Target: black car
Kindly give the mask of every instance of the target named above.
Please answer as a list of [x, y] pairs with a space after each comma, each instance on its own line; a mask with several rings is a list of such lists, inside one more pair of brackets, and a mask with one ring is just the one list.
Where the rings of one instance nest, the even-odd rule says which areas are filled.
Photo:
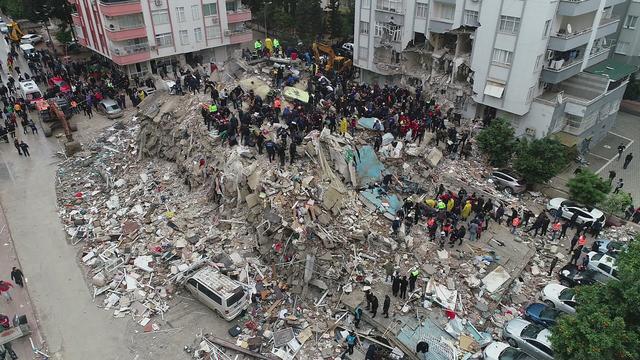
[[575, 265], [570, 264], [563, 267], [559, 272], [559, 279], [561, 284], [565, 286], [572, 287], [583, 285], [604, 284], [612, 280], [612, 279], [597, 271], [589, 269], [583, 271], [579, 271]]

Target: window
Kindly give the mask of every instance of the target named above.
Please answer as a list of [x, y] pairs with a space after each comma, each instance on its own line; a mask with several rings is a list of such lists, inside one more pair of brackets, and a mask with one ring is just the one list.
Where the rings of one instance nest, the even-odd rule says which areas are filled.
[[226, 5], [226, 11], [229, 12], [236, 12], [238, 9], [237, 2], [235, 1], [227, 1], [225, 5]]
[[509, 51], [495, 48], [493, 54], [493, 56], [492, 61], [498, 63], [506, 65], [510, 65], [512, 63], [513, 53]]
[[628, 52], [630, 43], [628, 42], [619, 41], [616, 46], [616, 50], [615, 51], [616, 53], [625, 55]]
[[220, 27], [216, 25], [212, 25], [214, 26], [206, 26], [205, 29], [205, 33], [206, 39], [211, 39], [218, 38], [221, 36], [220, 31]]
[[417, 3], [416, 6], [416, 17], [421, 18], [426, 18], [428, 14], [428, 4], [421, 3]]
[[206, 4], [203, 4], [203, 15], [206, 16], [216, 16], [217, 14], [217, 4], [215, 3], [210, 3]]
[[366, 9], [370, 9], [371, 7], [371, 0], [362, 0], [361, 7]]
[[156, 37], [156, 45], [159, 47], [163, 47], [172, 46], [173, 44], [172, 34], [170, 33], [165, 33], [161, 34], [157, 34]]
[[434, 16], [437, 18], [447, 20], [454, 20], [455, 5], [445, 4], [437, 2], [436, 2], [434, 6]]
[[369, 34], [369, 23], [364, 21], [360, 21], [360, 34], [366, 35]]
[[537, 56], [535, 65], [534, 72], [538, 70], [540, 67], [542, 63], [542, 59], [543, 55], [542, 54]]
[[375, 36], [378, 37], [382, 37], [384, 33], [384, 28], [382, 23], [378, 22], [376, 22], [375, 27]]
[[156, 11], [152, 12], [152, 20], [154, 25], [159, 25], [168, 24], [169, 22], [169, 18], [168, 11], [166, 10], [159, 10], [161, 11]]
[[184, 7], [176, 7], [177, 21], [180, 22], [185, 22], [186, 20], [185, 15], [185, 11]]
[[543, 37], [548, 37], [550, 28], [551, 20], [547, 20], [544, 26]]
[[468, 10], [466, 10], [465, 13], [464, 23], [467, 25], [474, 26], [478, 26], [479, 24], [479, 18], [478, 11]]
[[502, 32], [510, 33], [514, 34], [518, 33], [520, 26], [520, 18], [502, 15], [500, 18], [500, 23], [499, 30]]
[[181, 45], [188, 45], [189, 43], [189, 41], [188, 30], [181, 30], [180, 29], [179, 34]]
[[227, 299], [227, 306], [230, 307], [234, 305], [236, 303], [241, 299], [243, 298], [245, 294], [241, 287], [235, 290], [234, 294]]
[[367, 47], [359, 46], [358, 51], [358, 58], [360, 59], [367, 60], [368, 58], [368, 49]]
[[628, 15], [626, 18], [624, 25], [624, 28], [629, 29], [635, 29], [638, 20], [638, 16]]
[[528, 101], [532, 101], [533, 98], [535, 93], [535, 85], [529, 88], [527, 99]]
[[403, 0], [377, 0], [376, 7], [378, 9], [393, 12], [401, 12], [403, 8]]
[[607, 265], [600, 263], [599, 265], [598, 263], [598, 268], [603, 271], [607, 274], [610, 274], [611, 272], [611, 267]]
[[195, 42], [197, 43], [202, 42], [202, 29], [200, 28], [195, 28], [194, 31]]
[[192, 7], [191, 5], [192, 19], [195, 20], [199, 20], [200, 18], [200, 6], [198, 5], [193, 5]]

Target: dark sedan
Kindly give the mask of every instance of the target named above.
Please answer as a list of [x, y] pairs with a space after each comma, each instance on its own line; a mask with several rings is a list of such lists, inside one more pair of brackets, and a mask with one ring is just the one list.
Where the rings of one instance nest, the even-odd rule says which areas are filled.
[[603, 284], [607, 282], [612, 280], [612, 279], [597, 271], [589, 269], [584, 271], [579, 271], [575, 265], [569, 264], [562, 268], [559, 272], [559, 279], [561, 284], [565, 286], [572, 287], [583, 285]]

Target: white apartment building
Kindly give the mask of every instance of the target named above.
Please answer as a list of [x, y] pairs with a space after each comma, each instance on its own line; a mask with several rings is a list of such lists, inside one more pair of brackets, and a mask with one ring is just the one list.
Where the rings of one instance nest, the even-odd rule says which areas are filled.
[[621, 18], [621, 25], [618, 32], [614, 37], [616, 41], [615, 53], [614, 58], [619, 61], [635, 65], [640, 65], [640, 1], [636, 0], [631, 0], [614, 7], [614, 14]]
[[244, 24], [252, 19], [250, 10], [242, 5], [241, 0], [68, 0], [77, 10], [72, 16], [75, 30], [81, 44], [123, 66], [131, 77], [135, 75], [142, 77], [151, 72], [156, 74], [161, 67], [170, 73], [174, 65], [187, 63], [207, 65], [225, 60], [234, 48], [238, 48], [242, 43], [252, 42], [252, 32]]
[[554, 134], [567, 145], [583, 145], [600, 140], [613, 125], [631, 68], [610, 60], [612, 41], [605, 38], [616, 33], [621, 21], [613, 13], [613, 7], [626, 0], [416, 0], [356, 0], [354, 46], [354, 64], [361, 69], [361, 80], [415, 85], [420, 83], [442, 101], [450, 101], [463, 116], [483, 118], [503, 117], [511, 121], [518, 136], [541, 137]]

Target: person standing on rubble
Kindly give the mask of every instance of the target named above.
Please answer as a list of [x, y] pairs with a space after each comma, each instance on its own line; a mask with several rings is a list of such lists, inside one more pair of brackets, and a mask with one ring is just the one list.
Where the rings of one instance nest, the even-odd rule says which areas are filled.
[[552, 237], [551, 241], [555, 241], [562, 229], [562, 225], [559, 219], [557, 219], [552, 225]]
[[554, 257], [551, 262], [548, 272], [548, 276], [551, 276], [553, 271], [557, 264], [559, 259], [557, 258], [559, 257], [555, 256]]
[[408, 283], [408, 281], [406, 275], [402, 277], [402, 278], [400, 281], [400, 296], [402, 299], [406, 299], [406, 294]]
[[400, 287], [401, 281], [400, 277], [396, 275], [393, 279], [392, 282], [392, 295], [395, 297], [397, 297], [400, 290]]
[[341, 354], [340, 358], [343, 359], [346, 354], [352, 355], [354, 350], [354, 347], [357, 343], [357, 338], [354, 332], [352, 331], [351, 330], [345, 339], [345, 341], [347, 345], [347, 349]]
[[295, 141], [291, 141], [289, 148], [290, 158], [290, 165], [293, 165], [294, 161], [297, 156], [297, 146]]
[[472, 220], [470, 224], [469, 223], [469, 228], [468, 230], [470, 238], [468, 239], [471, 241], [476, 241], [476, 239], [479, 227], [478, 223], [476, 220]]
[[415, 288], [415, 285], [419, 275], [419, 271], [416, 267], [410, 274], [409, 281], [409, 292], [413, 292]]
[[501, 225], [502, 218], [504, 214], [505, 210], [503, 205], [501, 203], [496, 211], [494, 219], [498, 224], [499, 225]]
[[511, 223], [511, 234], [515, 234], [515, 233], [517, 229], [520, 225], [521, 223], [521, 219], [517, 214], [516, 212], [516, 216], [512, 218]]
[[547, 235], [547, 231], [549, 227], [550, 221], [550, 219], [545, 215], [543, 218], [543, 220], [541, 226], [541, 233], [540, 235], [544, 237], [545, 236]]
[[385, 299], [383, 305], [383, 315], [385, 315], [385, 318], [388, 318], [389, 316], [388, 312], [390, 307], [390, 299], [389, 295], [385, 295]]
[[354, 311], [354, 324], [355, 328], [358, 328], [361, 320], [363, 311], [360, 305], [357, 305]]
[[277, 150], [280, 162], [280, 167], [283, 168], [285, 167], [286, 159], [286, 145], [282, 143], [281, 143], [277, 145]]
[[472, 205], [470, 200], [467, 200], [463, 208], [462, 207], [461, 215], [464, 221], [466, 221], [469, 216], [470, 216], [472, 208]]
[[371, 295], [371, 308], [372, 318], [376, 318], [374, 317], [376, 316], [379, 303], [378, 297], [372, 294]]
[[274, 160], [275, 160], [276, 149], [277, 145], [271, 140], [267, 140], [265, 143], [265, 148], [268, 155], [268, 158], [270, 163]]
[[372, 298], [371, 287], [369, 286], [364, 286], [363, 289], [364, 293], [365, 291], [365, 295], [366, 305], [365, 310], [370, 310], [371, 306]]
[[371, 344], [368, 348], [365, 356], [365, 360], [378, 360], [377, 355], [377, 348], [375, 344]]

